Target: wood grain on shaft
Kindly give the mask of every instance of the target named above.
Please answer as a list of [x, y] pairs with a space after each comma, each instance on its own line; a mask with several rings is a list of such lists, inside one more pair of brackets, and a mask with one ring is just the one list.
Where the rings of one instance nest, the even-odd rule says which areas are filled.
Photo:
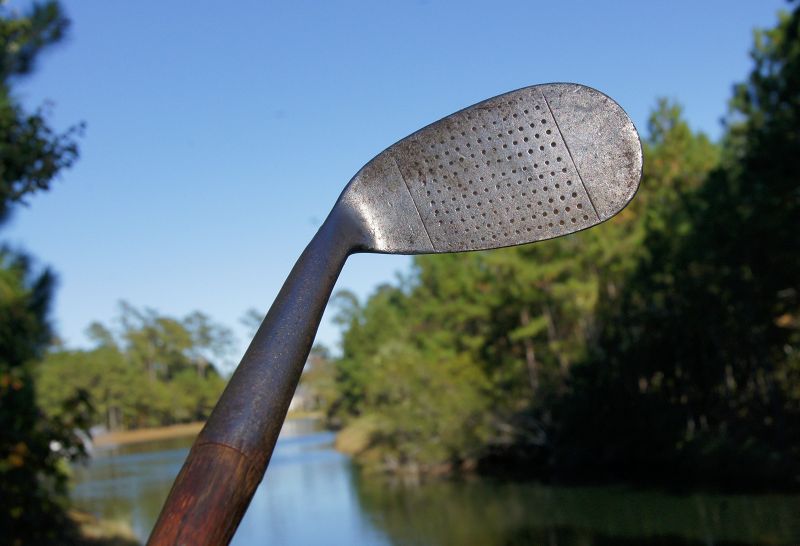
[[169, 546], [178, 545], [195, 546], [228, 544], [263, 475], [263, 465], [254, 466], [242, 453], [226, 445], [204, 443], [193, 447], [185, 464], [177, 478], [148, 542], [150, 546]]

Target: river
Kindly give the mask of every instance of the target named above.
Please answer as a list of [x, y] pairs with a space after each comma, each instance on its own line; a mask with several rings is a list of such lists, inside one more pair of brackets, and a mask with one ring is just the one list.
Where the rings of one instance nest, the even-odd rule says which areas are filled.
[[[676, 494], [623, 487], [557, 487], [483, 479], [443, 481], [415, 485], [394, 483], [359, 472], [347, 457], [333, 450], [333, 433], [317, 430], [313, 421], [286, 421], [267, 473], [231, 544], [238, 546], [261, 545], [375, 545], [442, 546], [446, 545], [503, 546], [530, 545], [563, 546], [635, 545], [656, 546], [691, 546], [800, 545], [800, 495], [742, 495]], [[186, 454], [191, 441], [190, 437], [97, 450], [88, 465], [74, 468], [73, 498], [78, 507], [105, 518], [129, 521], [138, 537], [145, 540]]]

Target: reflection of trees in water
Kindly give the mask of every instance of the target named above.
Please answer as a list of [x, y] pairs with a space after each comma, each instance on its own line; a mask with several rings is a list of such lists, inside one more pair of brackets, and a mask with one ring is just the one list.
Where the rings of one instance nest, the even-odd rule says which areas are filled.
[[[72, 472], [75, 486], [72, 497], [80, 508], [108, 520], [119, 520], [130, 524], [139, 538], [146, 539], [156, 519], [193, 440], [194, 436], [185, 436], [107, 448], [98, 451], [90, 462], [91, 467], [75, 466]], [[273, 467], [282, 460], [295, 463], [305, 457], [306, 463], [321, 454], [320, 445], [328, 445], [330, 438], [325, 435], [313, 435], [319, 428], [319, 423], [313, 419], [289, 419], [284, 424], [279, 445], [273, 458]], [[304, 463], [302, 478], [321, 481], [328, 472], [328, 468], [320, 469], [317, 465]], [[297, 481], [296, 488], [300, 491], [313, 490], [315, 486]], [[329, 452], [338, 457], [342, 456]]]
[[180, 437], [111, 448], [97, 454], [90, 462], [91, 468], [78, 466], [73, 469], [73, 481], [75, 485], [71, 496], [78, 507], [104, 519], [129, 522], [138, 538], [145, 539], [157, 517], [192, 441], [193, 437]]
[[[420, 545], [513, 546], [518, 545], [579, 546], [712, 546], [758, 544], [800, 544], [800, 496], [762, 496], [672, 495], [621, 488], [567, 488], [487, 480], [435, 481], [419, 485], [391, 483], [381, 477], [358, 472], [343, 461], [339, 454], [319, 448], [318, 436], [307, 432], [314, 429], [314, 421], [291, 421], [278, 453], [285, 463], [275, 462], [270, 500], [262, 499], [262, 511], [288, 506], [285, 495], [296, 501], [312, 495], [333, 497], [335, 503], [347, 502], [349, 508], [336, 514], [341, 521], [321, 521], [319, 510], [337, 512], [329, 503], [301, 503], [307, 511], [301, 520], [326, 530], [319, 543], [357, 543], [361, 540], [341, 541], [340, 531], [367, 542], [377, 534], [398, 545]], [[74, 496], [85, 510], [107, 518], [129, 520], [137, 534], [144, 539], [155, 520], [192, 439], [184, 438], [122, 447], [94, 458], [90, 469], [75, 468], [74, 477], [79, 489]], [[282, 535], [263, 528], [250, 530], [256, 541], [276, 536], [291, 536], [291, 522]], [[269, 522], [288, 521], [278, 508]]]
[[129, 524], [139, 539], [146, 539], [152, 523], [157, 517], [161, 507], [171, 486], [171, 482], [151, 483], [137, 483], [133, 480], [114, 481], [106, 485], [100, 484], [99, 489], [96, 484], [91, 484], [93, 491], [77, 490], [75, 497], [76, 505], [81, 509], [93, 514], [105, 520], [125, 522]]
[[633, 545], [660, 546], [775, 544], [795, 544], [800, 536], [800, 496], [740, 496], [698, 495], [682, 496], [617, 488], [573, 488], [551, 487], [525, 483], [518, 484], [479, 480], [460, 482], [441, 481], [416, 485], [397, 483], [378, 477], [354, 472], [354, 487], [362, 508], [371, 521], [397, 545], [432, 545], [501, 546], [526, 545], [569, 546]]

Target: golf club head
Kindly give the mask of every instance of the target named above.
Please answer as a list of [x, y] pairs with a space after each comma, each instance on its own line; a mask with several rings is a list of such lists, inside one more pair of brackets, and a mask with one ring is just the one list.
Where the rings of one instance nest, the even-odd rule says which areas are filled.
[[623, 209], [636, 193], [642, 176], [642, 149], [637, 131], [622, 107], [602, 93], [584, 85], [557, 83], [527, 87], [491, 98], [448, 116], [408, 136], [377, 155], [354, 176], [339, 198], [336, 208], [346, 208], [364, 236], [356, 251], [407, 254], [472, 251], [530, 243], [579, 231], [605, 221]]

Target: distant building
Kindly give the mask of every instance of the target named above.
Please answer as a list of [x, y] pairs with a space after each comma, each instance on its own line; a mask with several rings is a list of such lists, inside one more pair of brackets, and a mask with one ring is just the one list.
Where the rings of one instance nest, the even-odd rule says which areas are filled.
[[307, 387], [300, 385], [296, 390], [294, 396], [293, 396], [289, 406], [289, 412], [306, 411], [311, 411], [315, 409], [314, 406], [316, 402], [315, 397], [312, 397]]

